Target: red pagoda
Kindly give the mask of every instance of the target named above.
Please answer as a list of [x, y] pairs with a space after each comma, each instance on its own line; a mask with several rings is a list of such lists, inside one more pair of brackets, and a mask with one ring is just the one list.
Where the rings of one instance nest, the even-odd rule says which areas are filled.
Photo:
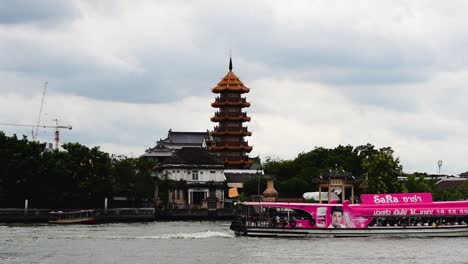
[[242, 109], [250, 106], [245, 97], [241, 97], [241, 94], [248, 93], [250, 89], [246, 87], [232, 71], [232, 61], [230, 58], [229, 71], [223, 79], [211, 91], [219, 95], [211, 105], [215, 108], [220, 108], [210, 120], [220, 124], [214, 127], [214, 131], [211, 132], [214, 141], [210, 147], [210, 150], [218, 152], [221, 158], [224, 162], [225, 168], [230, 169], [244, 169], [249, 167], [253, 162], [246, 153], [250, 152], [252, 148], [244, 138], [251, 135], [247, 128], [243, 126], [243, 122], [249, 122], [251, 119]]

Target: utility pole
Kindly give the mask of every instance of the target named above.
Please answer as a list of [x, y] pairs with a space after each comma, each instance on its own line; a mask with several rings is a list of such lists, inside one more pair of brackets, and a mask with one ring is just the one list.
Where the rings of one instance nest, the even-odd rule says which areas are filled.
[[442, 160], [439, 160], [438, 163], [438, 175], [440, 178], [441, 174]]

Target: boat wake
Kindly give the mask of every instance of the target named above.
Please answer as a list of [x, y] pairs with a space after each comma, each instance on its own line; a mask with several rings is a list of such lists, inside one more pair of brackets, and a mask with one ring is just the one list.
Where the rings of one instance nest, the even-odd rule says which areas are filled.
[[201, 239], [217, 237], [231, 238], [235, 237], [232, 235], [227, 233], [211, 231], [206, 231], [204, 232], [188, 233], [184, 233], [166, 234], [155, 236], [148, 236], [136, 237], [139, 239]]

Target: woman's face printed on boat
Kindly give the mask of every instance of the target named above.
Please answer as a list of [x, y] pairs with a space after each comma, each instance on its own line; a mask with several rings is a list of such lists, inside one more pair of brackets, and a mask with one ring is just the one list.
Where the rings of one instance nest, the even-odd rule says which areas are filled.
[[331, 212], [331, 216], [332, 220], [331, 225], [336, 228], [340, 228], [342, 227], [343, 211], [341, 207], [332, 207]]

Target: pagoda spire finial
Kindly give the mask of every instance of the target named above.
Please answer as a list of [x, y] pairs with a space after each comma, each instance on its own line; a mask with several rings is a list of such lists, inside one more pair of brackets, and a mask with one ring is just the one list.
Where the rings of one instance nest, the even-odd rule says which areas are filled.
[[232, 64], [232, 58], [231, 49], [230, 51], [230, 56], [229, 67], [229, 71], [232, 71], [232, 67], [233, 69]]

